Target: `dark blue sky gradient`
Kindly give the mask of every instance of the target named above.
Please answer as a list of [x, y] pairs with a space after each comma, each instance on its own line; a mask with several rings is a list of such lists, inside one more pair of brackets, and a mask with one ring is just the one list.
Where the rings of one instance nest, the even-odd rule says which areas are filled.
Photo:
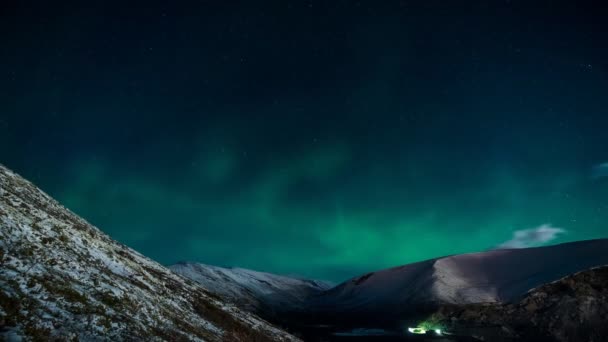
[[374, 269], [442, 255], [490, 249], [510, 239], [514, 232], [547, 224], [567, 230], [551, 243], [608, 236], [608, 185], [605, 178], [590, 179], [592, 166], [608, 161], [608, 61], [606, 9], [599, 1], [531, 1], [372, 1], [190, 2], [150, 1], [132, 5], [89, 2], [76, 5], [7, 1], [0, 12], [0, 162], [24, 175], [111, 236], [164, 264], [187, 260], [338, 280]]

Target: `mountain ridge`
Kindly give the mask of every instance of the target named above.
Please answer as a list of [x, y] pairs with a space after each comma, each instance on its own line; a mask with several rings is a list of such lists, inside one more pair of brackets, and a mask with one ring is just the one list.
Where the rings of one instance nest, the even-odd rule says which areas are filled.
[[322, 312], [330, 308], [339, 308], [343, 311], [377, 313], [381, 311], [395, 313], [406, 312], [408, 307], [442, 304], [460, 304], [490, 302], [501, 302], [513, 300], [525, 294], [530, 289], [585, 269], [608, 264], [608, 239], [592, 239], [549, 246], [519, 249], [503, 249], [447, 256], [381, 270], [352, 278], [321, 294], [311, 303], [310, 310]]
[[210, 291], [224, 299], [232, 302], [248, 310], [269, 315], [269, 311], [273, 313], [286, 306], [291, 308], [303, 307], [308, 298], [330, 288], [334, 285], [328, 282], [280, 275], [237, 267], [227, 268], [199, 263], [181, 262], [168, 267], [174, 272], [197, 282]]
[[67, 209], [31, 183], [0, 164], [0, 338], [17, 341], [26, 338], [34, 340], [73, 339], [106, 341], [114, 339], [156, 341], [168, 340], [215, 341], [298, 341], [298, 339], [250, 313], [226, 303], [193, 281], [180, 276], [128, 247], [113, 240], [107, 235]]

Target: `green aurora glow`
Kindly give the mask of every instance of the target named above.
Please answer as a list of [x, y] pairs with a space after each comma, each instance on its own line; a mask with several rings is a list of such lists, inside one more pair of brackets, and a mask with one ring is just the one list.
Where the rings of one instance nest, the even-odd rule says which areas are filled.
[[369, 271], [449, 254], [488, 250], [512, 238], [514, 232], [547, 224], [567, 230], [549, 243], [608, 237], [608, 178], [590, 178], [592, 166], [608, 161], [608, 96], [608, 52], [603, 31], [593, 28], [606, 23], [604, 14], [568, 17], [586, 9], [579, 3], [544, 10], [517, 0], [469, 7], [424, 1], [406, 8], [383, 2], [333, 2], [259, 8], [261, 4], [207, 8], [202, 1], [185, 9], [184, 4], [149, 1], [143, 9], [105, 5], [61, 7], [53, 2], [35, 13], [17, 3], [0, 18], [8, 36], [0, 59], [3, 81], [0, 85], [0, 162], [29, 179], [115, 239], [164, 264], [185, 260], [339, 281]]

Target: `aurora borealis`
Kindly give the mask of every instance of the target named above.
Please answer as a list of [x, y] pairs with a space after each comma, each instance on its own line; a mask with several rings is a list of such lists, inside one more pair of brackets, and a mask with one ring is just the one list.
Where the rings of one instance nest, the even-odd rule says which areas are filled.
[[364, 272], [450, 254], [486, 250], [511, 241], [515, 232], [539, 227], [563, 229], [543, 243], [608, 237], [608, 177], [598, 171], [608, 160], [608, 75], [605, 12], [585, 2], [537, 3], [516, 0], [499, 2], [474, 1], [450, 6], [439, 1], [403, 2], [296, 1], [234, 5], [205, 2], [175, 4], [163, 1], [146, 2], [145, 6], [83, 5], [79, 6], [5, 4], [0, 18], [3, 46], [0, 56], [0, 162], [30, 180], [115, 239], [164, 264], [187, 260], [339, 281]]

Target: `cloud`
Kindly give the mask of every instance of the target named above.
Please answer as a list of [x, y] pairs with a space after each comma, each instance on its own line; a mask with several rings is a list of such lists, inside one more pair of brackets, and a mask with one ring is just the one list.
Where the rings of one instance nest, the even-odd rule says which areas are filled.
[[603, 163], [595, 165], [592, 169], [591, 174], [592, 179], [597, 179], [605, 177], [608, 177], [608, 162], [604, 163]]
[[497, 249], [514, 248], [523, 248], [536, 246], [544, 244], [556, 239], [559, 234], [567, 233], [565, 229], [554, 227], [550, 224], [544, 224], [540, 226], [532, 229], [519, 230], [514, 232], [513, 238], [497, 246]]

